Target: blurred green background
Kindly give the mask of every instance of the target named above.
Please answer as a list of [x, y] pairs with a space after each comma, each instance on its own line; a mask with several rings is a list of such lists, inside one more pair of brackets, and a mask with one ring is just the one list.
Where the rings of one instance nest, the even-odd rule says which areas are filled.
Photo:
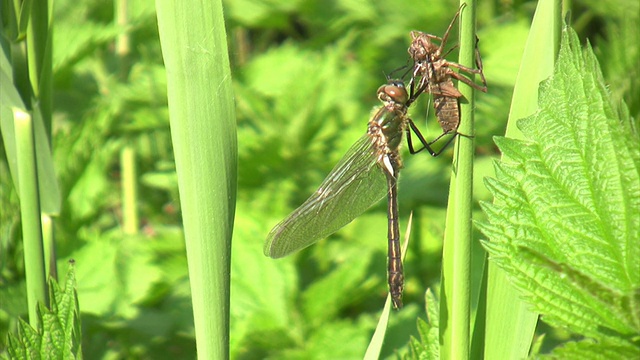
[[[386, 213], [384, 201], [326, 240], [283, 260], [271, 260], [262, 254], [263, 241], [271, 228], [308, 197], [354, 141], [364, 134], [372, 109], [377, 108], [376, 89], [385, 82], [385, 75], [406, 64], [411, 29], [442, 35], [459, 6], [453, 1], [277, 0], [226, 0], [224, 4], [237, 110], [239, 157], [238, 199], [232, 252], [231, 347], [232, 358], [359, 358], [365, 351], [386, 296]], [[176, 179], [167, 110], [166, 82], [153, 3], [142, 1], [129, 3], [130, 50], [124, 67], [114, 51], [114, 40], [123, 30], [114, 24], [114, 4], [97, 0], [57, 0], [54, 9], [54, 93], [53, 148], [57, 175], [63, 198], [62, 213], [54, 220], [60, 269], [70, 257], [76, 260], [84, 353], [86, 358], [194, 358], [195, 354], [190, 295]], [[384, 352], [387, 357], [406, 350], [409, 335], [416, 335], [416, 316], [424, 317], [424, 292], [429, 286], [437, 289], [452, 150], [435, 159], [424, 153], [410, 157], [405, 148], [405, 164], [399, 186], [402, 229], [412, 210], [415, 216], [406, 264], [405, 309], [393, 315]], [[498, 155], [491, 136], [503, 134], [514, 83], [535, 5], [534, 1], [500, 2], [479, 2], [477, 27], [489, 92], [476, 94], [476, 199], [491, 200], [481, 181], [492, 172], [491, 161]], [[634, 0], [571, 1], [571, 23], [583, 40], [592, 42], [613, 96], [627, 103], [636, 122], [640, 115], [638, 2]], [[15, 317], [26, 315], [18, 202], [2, 146], [1, 180], [1, 264], [0, 349], [6, 344], [6, 332], [14, 326]], [[126, 235], [122, 231], [120, 152], [125, 145], [135, 148], [140, 222], [139, 233]], [[409, 112], [428, 139], [440, 134], [430, 106], [423, 98]], [[457, 30], [449, 43], [455, 44]]]

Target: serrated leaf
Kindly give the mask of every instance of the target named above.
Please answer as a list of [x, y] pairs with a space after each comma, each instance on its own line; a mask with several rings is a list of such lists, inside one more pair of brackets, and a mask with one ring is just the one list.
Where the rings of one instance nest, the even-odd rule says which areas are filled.
[[439, 322], [440, 318], [440, 305], [439, 301], [430, 289], [428, 289], [425, 296], [426, 309], [428, 318], [428, 323], [424, 323], [427, 325], [420, 330], [420, 335], [423, 341], [426, 345], [427, 358], [432, 359], [440, 359], [440, 340], [439, 336], [440, 326]]
[[496, 179], [485, 181], [495, 198], [494, 204], [481, 204], [491, 224], [478, 225], [491, 242], [483, 244], [493, 259], [506, 271], [527, 300], [552, 324], [567, 327], [580, 334], [600, 339], [614, 337], [627, 339], [640, 331], [636, 293], [640, 285], [640, 218], [637, 211], [640, 207], [639, 144], [637, 134], [629, 131], [624, 109], [618, 110], [613, 104], [590, 46], [583, 52], [576, 34], [571, 29], [565, 29], [558, 61], [552, 78], [541, 84], [539, 112], [517, 123], [528, 141], [495, 138], [506, 159], [496, 164]]
[[523, 159], [528, 157], [531, 151], [535, 149], [535, 144], [528, 143], [522, 140], [498, 136], [497, 135], [494, 139], [495, 144], [499, 147], [502, 153], [509, 156], [509, 160], [513, 161], [514, 163], [521, 162]]
[[508, 163], [502, 162], [494, 162], [494, 171], [496, 178], [500, 179], [505, 182], [509, 182], [507, 178], [521, 179], [524, 175], [524, 170], [517, 164]]
[[[499, 181], [495, 179], [490, 178], [486, 178], [484, 182], [488, 190], [497, 197], [496, 193], [497, 194], [501, 195], [501, 199], [504, 199], [506, 206], [519, 203], [525, 200], [522, 194], [514, 187], [509, 185], [509, 182], [505, 181]], [[505, 171], [496, 170], [496, 174], [500, 173], [504, 176], [502, 179], [508, 178]], [[496, 167], [496, 169], [505, 169], [502, 167]]]
[[9, 352], [13, 358], [20, 359], [82, 359], [79, 308], [77, 301], [75, 271], [73, 263], [71, 263], [67, 275], [67, 280], [63, 291], [55, 281], [51, 281], [49, 286], [51, 310], [41, 305], [38, 310], [39, 319], [39, 325], [37, 330], [21, 319], [18, 328], [18, 336], [9, 333]]
[[636, 359], [640, 357], [640, 348], [626, 343], [619, 343], [612, 341], [604, 340], [606, 341], [597, 342], [590, 340], [584, 340], [577, 342], [569, 342], [560, 347], [556, 348], [552, 353], [546, 356], [541, 356], [540, 359], [554, 359], [570, 360], [572, 359], [581, 360], [618, 359]]
[[420, 338], [419, 340], [413, 337], [410, 338], [409, 346], [411, 351], [409, 355], [404, 357], [408, 359], [440, 359], [439, 319], [440, 305], [438, 300], [431, 290], [432, 289], [428, 289], [425, 295], [427, 322], [418, 317], [417, 321], [417, 326]]

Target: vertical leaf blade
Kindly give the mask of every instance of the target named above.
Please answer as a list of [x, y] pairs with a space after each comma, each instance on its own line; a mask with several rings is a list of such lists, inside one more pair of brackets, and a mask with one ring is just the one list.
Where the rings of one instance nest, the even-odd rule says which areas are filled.
[[173, 142], [183, 218], [193, 305], [198, 357], [205, 359], [213, 358], [222, 359], [229, 357], [229, 318], [230, 252], [235, 206], [237, 175], [237, 147], [234, 105], [222, 5], [220, 1], [194, 3], [157, 0], [158, 25], [167, 75], [171, 133]]
[[[515, 125], [515, 121], [533, 113], [537, 106], [538, 84], [552, 74], [559, 43], [561, 20], [561, 2], [557, 0], [543, 0], [538, 3], [526, 45], [514, 90], [506, 133], [508, 137], [521, 138], [522, 135]], [[530, 311], [502, 270], [490, 261], [488, 265], [485, 353], [484, 358], [527, 358], [539, 314]]]

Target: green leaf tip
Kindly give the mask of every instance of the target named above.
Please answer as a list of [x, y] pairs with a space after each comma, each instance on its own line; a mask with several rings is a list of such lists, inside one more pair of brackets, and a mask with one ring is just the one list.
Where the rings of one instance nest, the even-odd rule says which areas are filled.
[[496, 161], [496, 179], [486, 179], [485, 183], [494, 196], [494, 204], [481, 204], [489, 222], [478, 226], [490, 241], [484, 243], [486, 249], [499, 266], [505, 269], [524, 297], [550, 323], [594, 339], [619, 339], [629, 345], [640, 332], [640, 315], [638, 311], [640, 280], [640, 215], [640, 141], [631, 124], [624, 104], [614, 104], [605, 83], [598, 63], [589, 44], [583, 49], [575, 32], [566, 26], [562, 33], [562, 42], [553, 76], [541, 83], [538, 110], [532, 115], [517, 122], [526, 140], [495, 138], [506, 160]]

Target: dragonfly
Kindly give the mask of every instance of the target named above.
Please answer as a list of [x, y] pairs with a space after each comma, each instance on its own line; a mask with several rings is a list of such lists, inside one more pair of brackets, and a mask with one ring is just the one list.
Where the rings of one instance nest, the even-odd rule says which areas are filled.
[[[407, 114], [408, 104], [412, 102], [403, 82], [399, 80], [390, 80], [378, 88], [377, 95], [382, 105], [373, 115], [368, 124], [367, 132], [352, 146], [324, 180], [316, 191], [301, 205], [270, 231], [265, 242], [264, 251], [265, 255], [272, 258], [280, 258], [307, 247], [339, 230], [386, 196], [388, 200], [388, 280], [389, 290], [394, 308], [401, 309], [404, 280], [400, 243], [400, 233], [398, 221], [397, 183], [400, 170], [403, 166], [399, 150], [404, 133], [407, 134], [410, 153], [417, 153], [413, 147], [409, 129], [417, 129]], [[420, 133], [416, 132], [423, 145], [429, 146]]]
[[[478, 48], [478, 40], [476, 36], [475, 57], [477, 69], [470, 68], [457, 63], [446, 60], [446, 57], [456, 46], [443, 53], [451, 30], [466, 4], [462, 4], [442, 37], [437, 36], [419, 31], [414, 31], [410, 33], [412, 41], [408, 51], [413, 62], [412, 75], [409, 85], [410, 89], [410, 103], [416, 99], [421, 93], [426, 92], [432, 94], [436, 118], [444, 132], [427, 144], [431, 145], [447, 134], [454, 134], [439, 151], [434, 152], [430, 147], [426, 147], [432, 156], [438, 156], [454, 140], [457, 135], [464, 135], [457, 132], [460, 123], [459, 100], [464, 96], [454, 85], [452, 78], [460, 81], [482, 92], [487, 92], [487, 85], [482, 66], [482, 62]], [[459, 73], [479, 74], [483, 85], [479, 85], [469, 78]], [[456, 72], [452, 68], [457, 68], [460, 72]], [[433, 42], [439, 41], [439, 45]]]

